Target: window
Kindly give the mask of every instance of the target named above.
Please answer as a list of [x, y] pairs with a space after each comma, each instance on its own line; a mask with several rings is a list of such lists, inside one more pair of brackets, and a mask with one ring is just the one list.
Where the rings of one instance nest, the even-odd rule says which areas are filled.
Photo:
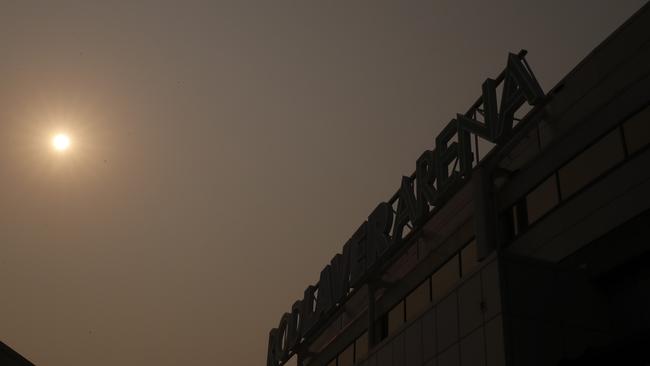
[[434, 302], [438, 301], [451, 290], [458, 281], [460, 277], [460, 267], [458, 255], [455, 255], [431, 276], [432, 290], [432, 298]]
[[485, 326], [486, 351], [487, 365], [505, 365], [504, 341], [503, 328], [503, 320], [500, 315], [492, 320]]
[[378, 343], [388, 337], [388, 313], [383, 313], [385, 314], [381, 315], [375, 324], [376, 326], [377, 338]]
[[368, 354], [368, 334], [369, 333], [365, 332], [355, 341], [355, 363], [358, 363], [366, 358]]
[[581, 153], [559, 170], [560, 191], [563, 198], [569, 197], [619, 162], [623, 160], [624, 154], [619, 129], [616, 129], [611, 132]]
[[526, 204], [528, 221], [529, 225], [535, 222], [559, 203], [559, 196], [557, 188], [556, 174], [553, 174], [534, 189], [526, 197]]
[[474, 269], [478, 267], [479, 262], [478, 257], [478, 250], [475, 239], [474, 239], [461, 250], [461, 266], [462, 276], [465, 276], [473, 272]]
[[404, 301], [400, 301], [395, 307], [389, 311], [388, 316], [388, 335], [393, 334], [404, 322]]
[[405, 302], [406, 321], [410, 321], [422, 313], [428, 306], [430, 302], [430, 282], [428, 278], [427, 280], [422, 283], [406, 297]]
[[623, 124], [625, 139], [629, 154], [635, 153], [650, 143], [650, 107], [647, 107], [643, 110], [636, 114]]
[[338, 355], [338, 366], [352, 366], [354, 363], [354, 343], [351, 343], [345, 350]]
[[368, 351], [368, 333], [364, 332], [361, 336], [357, 338], [354, 342], [350, 344], [335, 358], [328, 363], [327, 366], [351, 366], [354, 364], [358, 363], [367, 357]]

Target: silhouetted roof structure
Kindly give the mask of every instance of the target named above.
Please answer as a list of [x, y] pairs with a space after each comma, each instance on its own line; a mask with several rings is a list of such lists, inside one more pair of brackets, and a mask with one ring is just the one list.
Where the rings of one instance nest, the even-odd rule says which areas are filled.
[[34, 366], [34, 364], [2, 342], [0, 342], [0, 365], [5, 366]]

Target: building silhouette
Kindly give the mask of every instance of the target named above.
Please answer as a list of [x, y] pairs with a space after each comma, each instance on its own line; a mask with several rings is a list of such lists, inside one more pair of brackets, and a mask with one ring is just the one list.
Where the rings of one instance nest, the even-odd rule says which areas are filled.
[[525, 51], [508, 57], [505, 72], [483, 84], [483, 94], [467, 113], [455, 117], [436, 140], [436, 149], [423, 153], [412, 176], [403, 178], [398, 193], [374, 211], [322, 273], [318, 282], [305, 290], [305, 296], [287, 310], [269, 336], [268, 366], [296, 362], [300, 365], [349, 366], [413, 366], [650, 365], [650, 99], [650, 5], [645, 5], [546, 93], [540, 93], [532, 71], [525, 62]]
[[32, 363], [18, 353], [2, 342], [0, 342], [0, 365], [5, 366], [35, 366]]

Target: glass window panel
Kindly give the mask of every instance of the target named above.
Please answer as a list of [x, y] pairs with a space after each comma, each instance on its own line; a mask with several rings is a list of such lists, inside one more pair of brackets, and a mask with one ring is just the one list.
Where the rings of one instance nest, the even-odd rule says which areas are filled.
[[404, 322], [404, 301], [400, 301], [394, 308], [389, 311], [388, 316], [388, 334], [390, 335], [394, 333]]
[[500, 315], [485, 325], [485, 336], [487, 345], [486, 350], [487, 366], [501, 366], [506, 364], [505, 360], [504, 345], [504, 338], [502, 326], [503, 319]]
[[428, 279], [422, 283], [406, 297], [405, 303], [406, 309], [406, 321], [409, 321], [415, 318], [423, 312], [428, 306], [430, 302], [430, 290], [429, 279]]
[[576, 157], [559, 170], [559, 176], [562, 198], [568, 197], [602, 174], [617, 163], [623, 160], [624, 154], [619, 130], [616, 129], [598, 141]]
[[351, 343], [345, 350], [338, 355], [338, 366], [352, 366], [354, 362], [354, 343]]
[[437, 360], [437, 366], [460, 366], [460, 352], [458, 344], [454, 344], [452, 347], [448, 348], [439, 354]]
[[485, 342], [483, 329], [479, 328], [469, 335], [461, 340], [460, 345], [461, 361], [460, 366], [486, 366], [485, 347]]
[[368, 333], [366, 332], [360, 336], [355, 342], [355, 363], [358, 363], [366, 359], [368, 352]]
[[650, 143], [650, 107], [646, 107], [645, 109], [635, 115], [626, 122], [623, 125], [627, 148], [629, 153], [631, 154], [641, 149]]
[[432, 297], [434, 302], [438, 301], [450, 291], [457, 283], [460, 277], [460, 268], [458, 255], [455, 255], [431, 276], [432, 286]]
[[479, 263], [478, 256], [478, 251], [476, 243], [477, 241], [473, 240], [461, 250], [461, 268], [463, 277], [473, 272], [477, 268]]
[[380, 317], [376, 324], [376, 329], [378, 332], [378, 341], [382, 341], [388, 337], [388, 313], [386, 313], [381, 316]]
[[343, 316], [347, 314], [342, 314], [323, 330], [319, 336], [309, 345], [309, 351], [316, 353], [322, 351], [340, 332], [342, 328], [341, 325]]
[[558, 196], [556, 177], [554, 174], [544, 181], [526, 196], [526, 202], [528, 221], [531, 224], [535, 222], [546, 213], [558, 204], [559, 200], [559, 194]]
[[501, 312], [501, 300], [502, 302], [501, 291], [500, 274], [497, 260], [493, 260], [483, 268], [481, 272], [482, 292], [484, 309], [484, 315], [486, 320], [491, 318]]

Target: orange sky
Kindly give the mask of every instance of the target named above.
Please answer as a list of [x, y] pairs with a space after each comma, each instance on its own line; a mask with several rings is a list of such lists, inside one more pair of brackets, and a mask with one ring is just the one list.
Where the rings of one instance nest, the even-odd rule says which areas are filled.
[[[523, 1], [304, 1], [104, 2], [79, 0], [59, 3], [22, 1], [4, 3], [0, 12], [0, 173], [0, 290], [0, 339], [40, 366], [177, 365], [259, 365], [265, 363], [268, 332], [308, 285], [317, 281], [319, 272], [381, 199], [386, 201], [398, 187], [401, 175], [412, 173], [419, 153], [431, 147], [440, 128], [479, 97], [481, 82], [503, 70], [508, 51], [529, 50], [528, 59], [545, 91], [645, 2], [629, 0]], [[59, 130], [67, 130], [74, 142], [65, 154], [53, 154], [49, 139]]]

